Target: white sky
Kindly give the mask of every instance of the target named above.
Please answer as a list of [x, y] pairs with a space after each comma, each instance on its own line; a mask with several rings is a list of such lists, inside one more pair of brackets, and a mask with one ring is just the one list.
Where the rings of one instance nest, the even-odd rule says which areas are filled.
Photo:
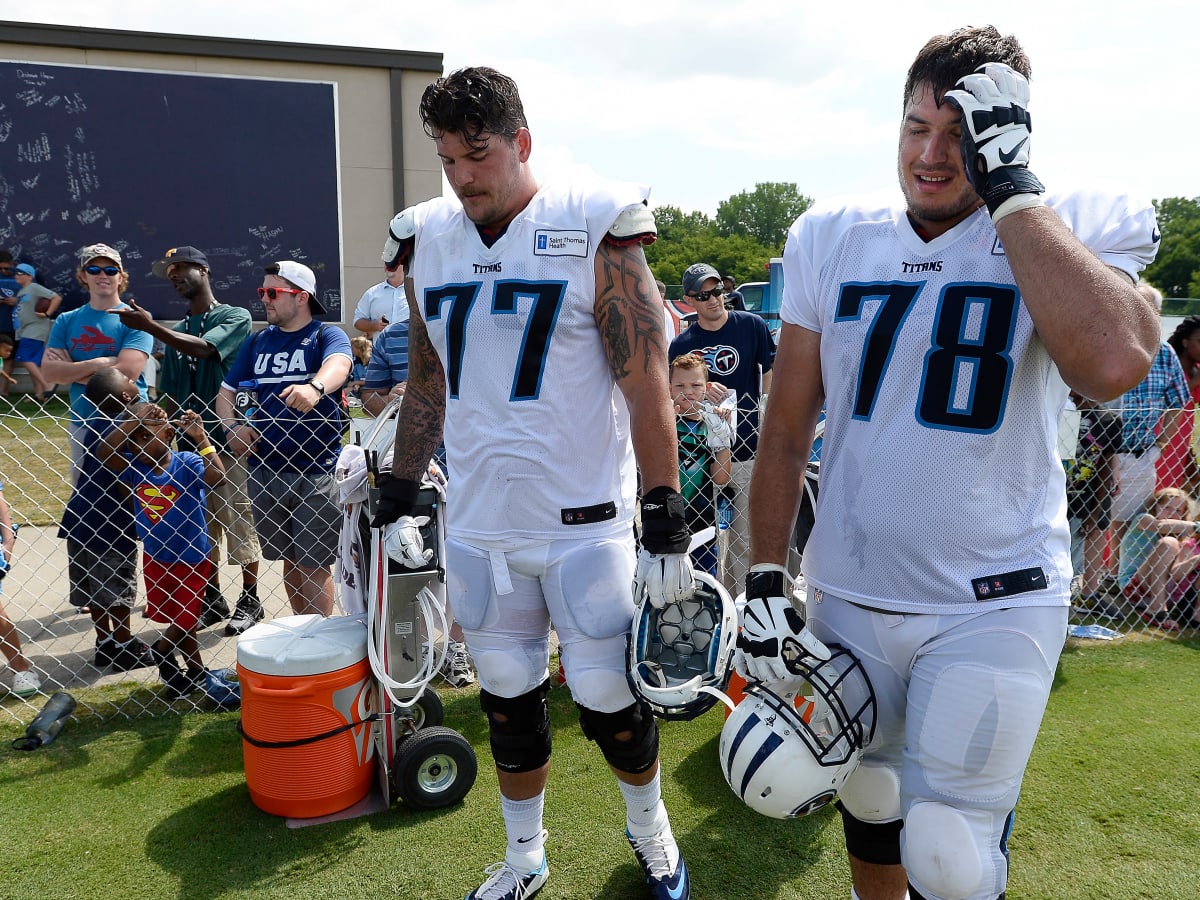
[[801, 192], [817, 198], [895, 186], [894, 158], [904, 72], [927, 37], [966, 24], [991, 23], [1018, 36], [1032, 59], [1033, 171], [1049, 186], [1097, 182], [1124, 184], [1154, 198], [1200, 195], [1200, 7], [1191, 0], [1015, 0], [994, 4], [995, 14], [968, 12], [986, 5], [930, 0], [814, 3], [776, 0], [666, 0], [621, 3], [511, 0], [239, 0], [57, 0], [41, 4], [0, 0], [0, 19], [142, 31], [441, 52], [446, 71], [466, 65], [490, 65], [514, 77], [520, 88], [534, 138], [533, 166], [541, 178], [581, 167], [609, 177], [653, 185], [652, 201], [715, 214], [718, 202], [761, 181], [795, 181]]

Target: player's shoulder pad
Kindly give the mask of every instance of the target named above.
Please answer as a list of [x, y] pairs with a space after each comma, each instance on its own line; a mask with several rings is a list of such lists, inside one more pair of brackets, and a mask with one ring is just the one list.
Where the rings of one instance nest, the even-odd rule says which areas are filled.
[[657, 231], [653, 216], [647, 204], [644, 202], [625, 208], [617, 217], [603, 239], [607, 242], [618, 246], [649, 245], [657, 239]]
[[384, 245], [381, 258], [386, 267], [393, 268], [399, 264], [407, 264], [411, 256], [415, 240], [416, 229], [415, 208], [409, 207], [394, 216], [389, 225], [389, 233]]

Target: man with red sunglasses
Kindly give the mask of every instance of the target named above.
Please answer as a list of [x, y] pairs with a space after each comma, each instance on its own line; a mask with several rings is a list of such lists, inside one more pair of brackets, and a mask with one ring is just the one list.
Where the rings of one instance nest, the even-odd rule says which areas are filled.
[[[250, 472], [248, 490], [264, 559], [282, 561], [285, 592], [294, 612], [329, 615], [333, 609], [333, 565], [343, 513], [333, 472], [346, 424], [345, 414], [335, 396], [349, 377], [352, 363], [351, 345], [344, 331], [313, 318], [326, 312], [317, 295], [314, 272], [307, 266], [291, 260], [267, 265], [259, 294], [270, 326], [244, 343], [227, 374], [216, 400], [216, 411], [227, 433], [230, 452], [247, 460]], [[237, 414], [237, 394], [252, 397], [253, 412]]]

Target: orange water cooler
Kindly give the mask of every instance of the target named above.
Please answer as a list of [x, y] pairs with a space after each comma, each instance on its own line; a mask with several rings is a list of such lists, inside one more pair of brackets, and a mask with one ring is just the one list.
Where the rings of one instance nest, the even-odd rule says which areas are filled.
[[375, 777], [371, 718], [375, 705], [374, 685], [367, 657], [367, 630], [364, 622], [353, 617], [290, 616], [255, 625], [238, 639], [237, 668], [242, 693], [242, 732], [246, 778], [252, 802], [266, 813], [295, 818], [312, 818], [340, 811], [366, 798]]

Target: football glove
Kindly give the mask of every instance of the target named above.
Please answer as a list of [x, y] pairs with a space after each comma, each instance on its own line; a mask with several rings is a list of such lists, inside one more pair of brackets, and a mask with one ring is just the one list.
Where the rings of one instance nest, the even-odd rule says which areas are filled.
[[375, 513], [369, 524], [373, 528], [380, 528], [398, 521], [403, 516], [409, 516], [414, 509], [420, 486], [417, 482], [409, 479], [401, 479], [381, 475], [378, 480], [379, 494], [375, 509]]
[[981, 65], [976, 72], [959, 79], [955, 89], [946, 92], [945, 98], [961, 110], [961, 152], [967, 176], [986, 204], [995, 222], [1011, 212], [1041, 203], [1036, 197], [1046, 189], [1028, 169], [1031, 119], [1027, 109], [1029, 99], [1029, 85], [1025, 77], [1003, 63], [994, 62]]
[[784, 566], [770, 564], [757, 564], [752, 567], [747, 577], [747, 601], [740, 613], [740, 627], [734, 659], [735, 668], [746, 680], [774, 683], [794, 680], [797, 675], [787, 664], [807, 656], [820, 660], [828, 660], [831, 654], [828, 648], [809, 631], [802, 616], [792, 605], [786, 594], [790, 579]]
[[702, 412], [702, 416], [707, 432], [707, 444], [712, 451], [730, 449], [732, 444], [732, 430], [729, 424], [715, 409], [706, 404]]
[[635, 602], [639, 602], [644, 591], [652, 604], [656, 608], [686, 599], [694, 592], [694, 579], [688, 549], [690, 534], [686, 521], [684, 497], [678, 492], [664, 486], [651, 489], [644, 495], [641, 506], [642, 546], [638, 554], [633, 585]]
[[426, 516], [414, 517], [402, 514], [397, 521], [386, 526], [384, 534], [384, 547], [387, 554], [392, 560], [410, 569], [418, 569], [428, 565], [433, 555], [433, 549], [425, 549], [420, 528], [430, 522], [430, 518]]

